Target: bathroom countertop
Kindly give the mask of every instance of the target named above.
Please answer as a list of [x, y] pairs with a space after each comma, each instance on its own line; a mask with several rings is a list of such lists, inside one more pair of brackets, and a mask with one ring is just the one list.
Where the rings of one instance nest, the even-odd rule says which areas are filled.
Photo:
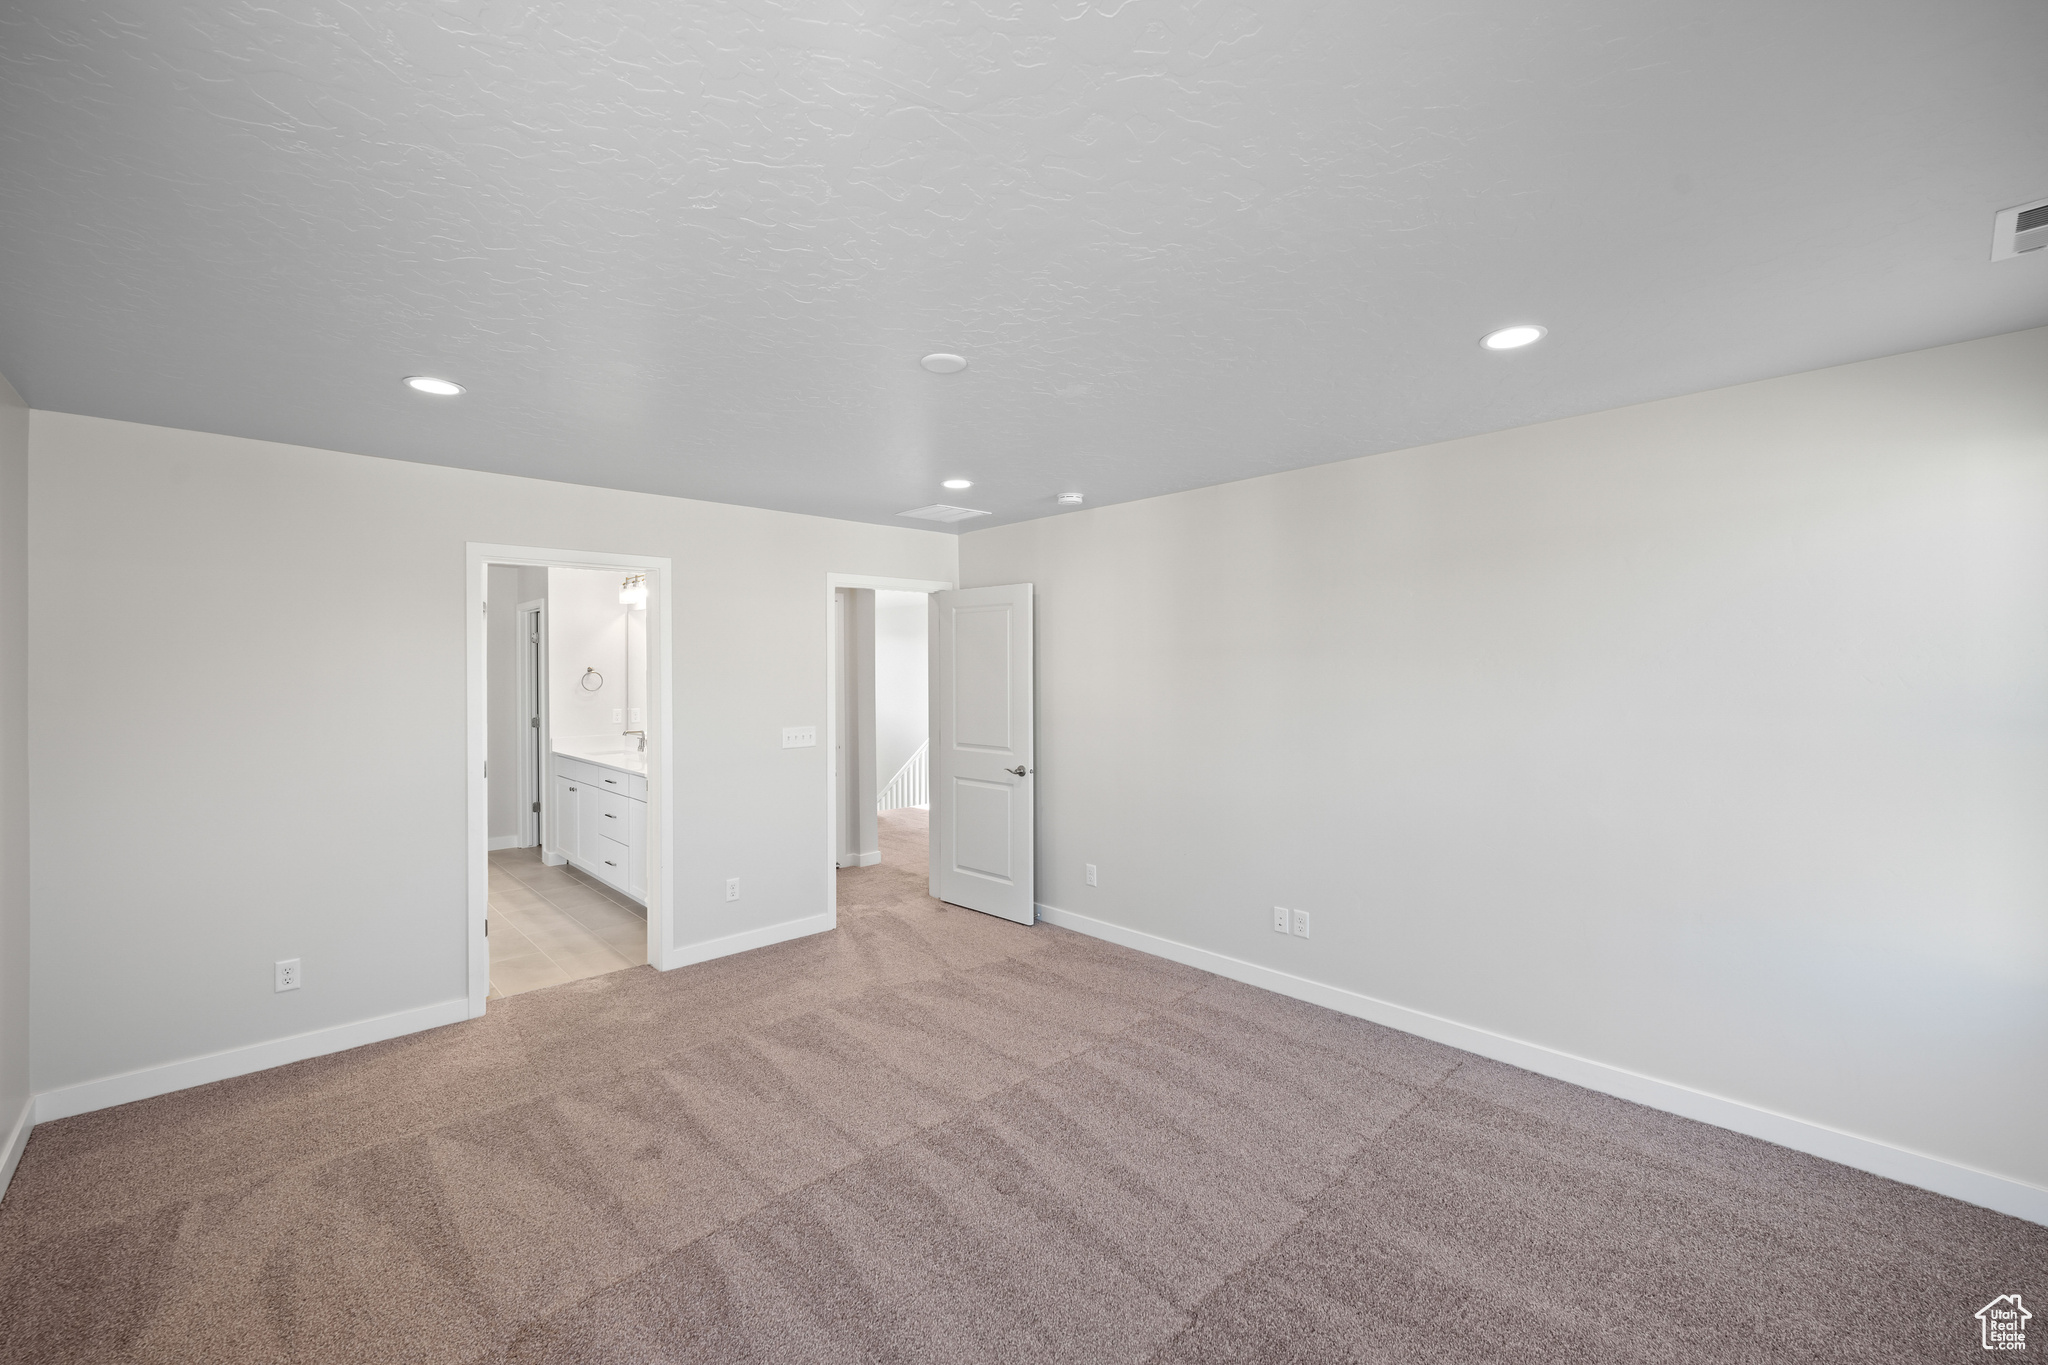
[[561, 738], [553, 741], [553, 752], [557, 755], [595, 764], [630, 774], [645, 776], [647, 772], [647, 755], [637, 750], [637, 740], [623, 740], [617, 736], [598, 736], [578, 739]]

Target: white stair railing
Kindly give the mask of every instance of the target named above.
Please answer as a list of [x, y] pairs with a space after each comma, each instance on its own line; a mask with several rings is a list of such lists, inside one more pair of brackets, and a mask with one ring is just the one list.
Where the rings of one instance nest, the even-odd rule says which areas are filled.
[[928, 741], [921, 745], [890, 781], [881, 791], [877, 803], [878, 813], [909, 807], [926, 808], [929, 804], [928, 779]]

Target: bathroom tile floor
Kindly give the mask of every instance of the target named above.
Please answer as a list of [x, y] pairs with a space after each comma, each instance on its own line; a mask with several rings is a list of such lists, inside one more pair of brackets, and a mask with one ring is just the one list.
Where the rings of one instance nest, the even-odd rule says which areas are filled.
[[544, 865], [537, 848], [496, 850], [490, 853], [489, 888], [491, 970], [490, 998], [495, 999], [641, 965], [647, 961], [645, 908], [571, 867]]

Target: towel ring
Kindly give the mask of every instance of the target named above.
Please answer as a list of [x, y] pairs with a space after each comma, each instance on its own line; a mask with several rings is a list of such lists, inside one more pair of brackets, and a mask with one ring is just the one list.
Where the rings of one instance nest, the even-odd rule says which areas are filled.
[[[604, 683], [603, 675], [592, 667], [587, 667], [581, 681], [583, 689], [587, 691], [595, 691], [601, 689]], [[592, 682], [593, 676], [596, 681]]]

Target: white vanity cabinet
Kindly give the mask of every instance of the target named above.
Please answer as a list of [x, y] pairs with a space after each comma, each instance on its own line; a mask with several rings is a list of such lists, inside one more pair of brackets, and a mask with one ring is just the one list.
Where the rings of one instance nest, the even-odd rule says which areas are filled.
[[645, 776], [566, 755], [553, 755], [552, 791], [555, 798], [552, 852], [569, 860], [576, 868], [644, 902], [646, 895], [647, 828]]
[[639, 800], [628, 796], [629, 848], [633, 854], [628, 866], [629, 875], [626, 890], [631, 897], [645, 905], [648, 897], [647, 874], [650, 858], [647, 829], [647, 806], [643, 784]]
[[574, 857], [578, 850], [578, 800], [581, 784], [578, 780], [557, 771], [552, 779], [550, 815], [552, 830], [548, 852], [564, 857]]

